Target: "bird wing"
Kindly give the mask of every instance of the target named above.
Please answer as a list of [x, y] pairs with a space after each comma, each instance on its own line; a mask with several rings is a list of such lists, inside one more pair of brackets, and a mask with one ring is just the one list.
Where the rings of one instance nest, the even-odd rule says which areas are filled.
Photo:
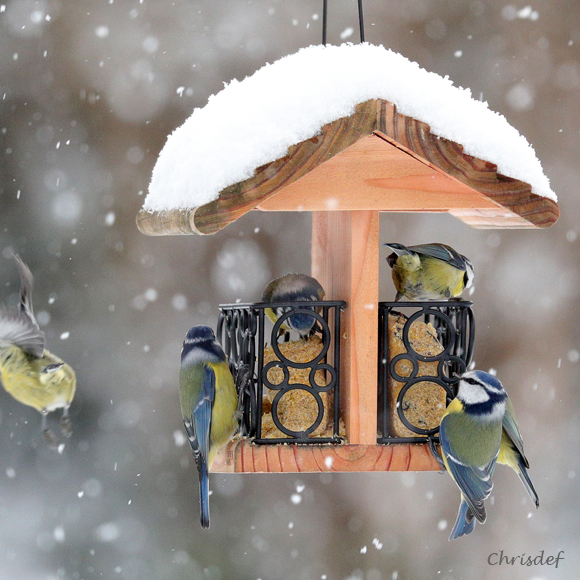
[[466, 270], [465, 258], [450, 247], [443, 244], [422, 244], [424, 245], [411, 246], [407, 249], [416, 253], [441, 260], [461, 270]]
[[516, 421], [515, 414], [512, 404], [508, 396], [506, 403], [506, 408], [502, 423], [503, 430], [520, 455], [523, 463], [526, 468], [529, 468], [529, 463], [524, 453], [523, 445], [523, 441]]
[[4, 311], [0, 311], [0, 345], [13, 344], [36, 358], [41, 358], [44, 352], [45, 344], [44, 334], [40, 329], [33, 312], [32, 299], [33, 276], [30, 270], [17, 254], [12, 255], [18, 268], [21, 281], [19, 310], [16, 319]]
[[29, 321], [34, 326], [39, 327], [33, 312], [32, 299], [33, 276], [30, 270], [27, 266], [16, 253], [13, 257], [16, 263], [21, 279], [21, 292], [19, 308], [21, 316]]
[[395, 243], [385, 243], [382, 245], [389, 247], [394, 252], [389, 255], [386, 259], [390, 267], [393, 268], [395, 265], [399, 256], [408, 255], [410, 254], [409, 250], [405, 246], [401, 244]]
[[23, 317], [14, 318], [5, 313], [0, 310], [0, 347], [12, 344], [22, 349], [36, 358], [40, 358], [43, 356], [45, 345], [44, 333], [27, 319]]
[[407, 247], [401, 244], [397, 243], [385, 243], [382, 245], [389, 247], [398, 256], [404, 255], [410, 253]]
[[210, 443], [211, 417], [213, 404], [215, 399], [215, 374], [212, 368], [208, 365], [204, 365], [203, 382], [197, 402], [194, 405], [191, 414], [189, 418], [184, 419], [184, 423], [194, 457], [199, 466], [200, 454], [206, 465], [208, 460]]
[[446, 435], [445, 429], [446, 421], [450, 416], [446, 416], [441, 423], [440, 430], [440, 442], [446, 460], [445, 462], [450, 474], [460, 489], [462, 494], [478, 521], [482, 523], [485, 522], [486, 514], [484, 502], [489, 496], [493, 488], [493, 484], [491, 479], [495, 466], [497, 455], [486, 465], [482, 467], [469, 465], [465, 464], [462, 459], [456, 451]]

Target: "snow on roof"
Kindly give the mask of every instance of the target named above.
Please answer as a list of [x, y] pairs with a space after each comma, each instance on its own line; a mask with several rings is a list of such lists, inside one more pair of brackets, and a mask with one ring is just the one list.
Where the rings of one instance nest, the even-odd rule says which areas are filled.
[[485, 102], [473, 100], [470, 90], [454, 86], [449, 78], [424, 70], [416, 63], [384, 47], [365, 44], [333, 46], [311, 46], [263, 67], [240, 82], [234, 79], [217, 94], [210, 97], [206, 106], [195, 110], [185, 123], [170, 135], [158, 158], [143, 209], [157, 211], [197, 207], [216, 199], [225, 187], [252, 177], [256, 168], [285, 156], [289, 147], [315, 136], [323, 125], [354, 113], [356, 105], [370, 99], [384, 99], [395, 104], [400, 113], [429, 124], [432, 133], [463, 145], [465, 153], [496, 164], [498, 173], [529, 183], [534, 193], [557, 201], [532, 147], [502, 115], [490, 110]]

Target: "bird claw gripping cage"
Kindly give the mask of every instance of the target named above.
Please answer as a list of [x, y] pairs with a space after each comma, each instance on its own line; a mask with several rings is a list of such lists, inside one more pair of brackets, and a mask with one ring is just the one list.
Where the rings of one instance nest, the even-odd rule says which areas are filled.
[[471, 302], [459, 300], [439, 302], [379, 302], [379, 368], [378, 443], [424, 443], [436, 440], [441, 417], [448, 403], [455, 397], [454, 386], [471, 361], [475, 334], [475, 326]]
[[[341, 443], [339, 424], [340, 398], [339, 376], [340, 364], [340, 327], [341, 311], [347, 304], [343, 301], [296, 301], [284, 303], [221, 304], [217, 328], [217, 336], [229, 358], [231, 368], [238, 388], [241, 435], [261, 444], [290, 443]], [[315, 322], [309, 337], [290, 342], [285, 321], [295, 314], [311, 316]], [[282, 313], [273, 325], [267, 320], [266, 309], [275, 309]], [[279, 344], [279, 337], [285, 341]]]

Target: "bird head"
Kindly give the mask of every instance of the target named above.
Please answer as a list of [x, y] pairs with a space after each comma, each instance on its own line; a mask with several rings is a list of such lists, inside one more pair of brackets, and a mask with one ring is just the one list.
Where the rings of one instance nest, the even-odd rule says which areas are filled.
[[187, 356], [194, 351], [198, 353], [200, 359], [204, 357], [211, 359], [225, 360], [225, 356], [220, 346], [217, 341], [213, 330], [207, 326], [200, 325], [190, 328], [184, 340], [181, 355], [182, 363]]
[[464, 289], [467, 289], [471, 287], [474, 279], [474, 269], [472, 264], [470, 260], [464, 256], [463, 257], [465, 261], [466, 269], [464, 277]]
[[184, 341], [184, 345], [187, 344], [199, 344], [207, 341], [211, 341], [215, 340], [215, 335], [213, 331], [210, 327], [202, 325], [191, 327], [191, 329], [188, 332]]
[[496, 377], [486, 372], [477, 370], [467, 372], [462, 375], [458, 384], [457, 398], [462, 404], [466, 413], [482, 420], [495, 420], [503, 418], [507, 396], [502, 384]]
[[270, 282], [263, 292], [262, 301], [265, 302], [313, 301], [323, 300], [325, 293], [319, 282], [314, 278], [305, 274], [297, 274], [289, 273]]

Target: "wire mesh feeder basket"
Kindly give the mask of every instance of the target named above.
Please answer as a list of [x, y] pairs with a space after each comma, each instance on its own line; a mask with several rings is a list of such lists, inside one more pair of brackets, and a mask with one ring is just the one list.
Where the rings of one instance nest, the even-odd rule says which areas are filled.
[[[238, 386], [241, 415], [241, 434], [259, 444], [292, 443], [313, 444], [342, 442], [340, 422], [340, 335], [341, 311], [347, 304], [343, 301], [298, 301], [283, 303], [226, 304], [219, 306], [220, 312], [217, 328], [217, 337], [229, 358], [229, 363]], [[313, 329], [306, 338], [288, 330], [288, 318], [295, 315], [313, 317]], [[270, 308], [282, 313], [275, 323], [270, 322], [266, 313]]]
[[378, 443], [424, 443], [428, 440], [436, 441], [440, 422], [446, 407], [455, 396], [454, 387], [459, 375], [465, 371], [471, 362], [475, 332], [475, 325], [471, 302], [464, 301], [427, 302], [379, 302], [379, 367], [378, 412]]

